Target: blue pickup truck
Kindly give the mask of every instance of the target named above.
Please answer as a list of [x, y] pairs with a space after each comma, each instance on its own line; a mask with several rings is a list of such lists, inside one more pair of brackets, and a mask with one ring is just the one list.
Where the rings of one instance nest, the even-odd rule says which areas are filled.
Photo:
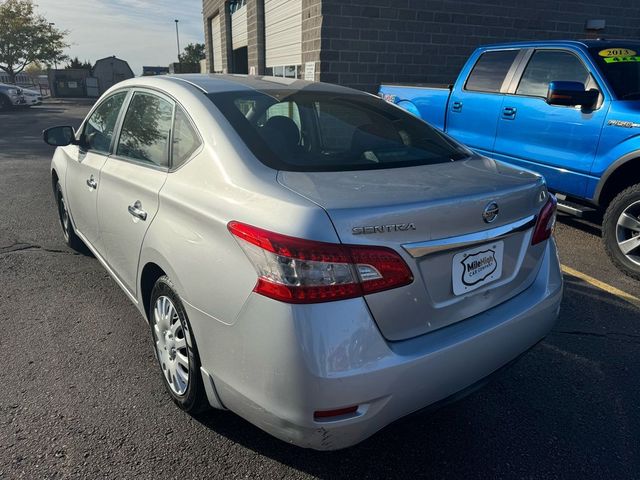
[[640, 280], [640, 41], [589, 40], [585, 41], [548, 41], [495, 44], [478, 48], [467, 61], [454, 85], [445, 86], [384, 84], [380, 89], [380, 96], [416, 115], [482, 154], [535, 171], [545, 176], [549, 189], [558, 195], [560, 210], [580, 216], [595, 209], [604, 212], [602, 227], [605, 249], [614, 263], [628, 275]]

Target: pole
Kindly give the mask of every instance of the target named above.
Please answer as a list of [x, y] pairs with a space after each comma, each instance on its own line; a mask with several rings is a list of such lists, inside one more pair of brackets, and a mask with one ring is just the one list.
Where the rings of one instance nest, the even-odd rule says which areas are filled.
[[[53, 26], [56, 24], [53, 22], [49, 22], [50, 31], [51, 30], [53, 30]], [[57, 60], [54, 56], [54, 66], [57, 71]]]
[[181, 63], [180, 58], [180, 52], [179, 35], [178, 24], [179, 20], [177, 19], [175, 19], [176, 31], [177, 48], [178, 56], [178, 61], [179, 67]]

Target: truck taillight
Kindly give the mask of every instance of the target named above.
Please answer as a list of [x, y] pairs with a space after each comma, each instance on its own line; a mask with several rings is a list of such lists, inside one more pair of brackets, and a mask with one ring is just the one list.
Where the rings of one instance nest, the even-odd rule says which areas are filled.
[[557, 202], [556, 197], [550, 193], [548, 195], [548, 200], [542, 208], [538, 216], [532, 239], [531, 244], [535, 245], [551, 237], [555, 228]]
[[228, 224], [228, 229], [235, 237], [256, 270], [258, 278], [254, 291], [271, 298], [290, 303], [312, 303], [332, 301], [356, 297], [406, 285], [414, 280], [409, 268], [397, 252], [385, 247], [335, 244], [305, 240], [279, 234], [238, 222], [233, 221]]

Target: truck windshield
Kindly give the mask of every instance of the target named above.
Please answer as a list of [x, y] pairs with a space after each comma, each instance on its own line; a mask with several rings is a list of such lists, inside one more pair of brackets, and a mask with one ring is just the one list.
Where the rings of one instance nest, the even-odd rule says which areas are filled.
[[591, 56], [599, 66], [605, 77], [618, 99], [623, 100], [635, 100], [640, 99], [640, 43], [639, 45], [612, 47], [606, 48], [598, 47], [590, 49]]
[[231, 91], [208, 94], [210, 98], [253, 153], [261, 162], [274, 169], [292, 171], [338, 171], [380, 169], [432, 164], [453, 161], [471, 156], [470, 151], [419, 119], [401, 109], [373, 96], [333, 92], [267, 89], [262, 91], [254, 90]]

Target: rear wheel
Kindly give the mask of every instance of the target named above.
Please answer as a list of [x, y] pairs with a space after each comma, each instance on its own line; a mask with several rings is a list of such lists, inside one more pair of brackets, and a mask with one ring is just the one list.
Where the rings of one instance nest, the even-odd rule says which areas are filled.
[[55, 191], [57, 207], [59, 216], [59, 220], [62, 228], [64, 239], [68, 246], [77, 251], [84, 253], [86, 248], [81, 239], [76, 234], [72, 225], [68, 210], [62, 191], [60, 184], [56, 182], [56, 187]]
[[605, 248], [609, 257], [617, 267], [630, 277], [640, 280], [640, 184], [636, 184], [624, 190], [615, 197], [607, 209], [603, 221], [603, 236]]
[[166, 275], [157, 280], [151, 295], [150, 310], [150, 321], [152, 337], [157, 360], [159, 364], [165, 386], [173, 400], [180, 408], [190, 413], [197, 413], [208, 408], [208, 404], [200, 371], [200, 361], [194, 337], [185, 311], [181, 301], [173, 285]]

